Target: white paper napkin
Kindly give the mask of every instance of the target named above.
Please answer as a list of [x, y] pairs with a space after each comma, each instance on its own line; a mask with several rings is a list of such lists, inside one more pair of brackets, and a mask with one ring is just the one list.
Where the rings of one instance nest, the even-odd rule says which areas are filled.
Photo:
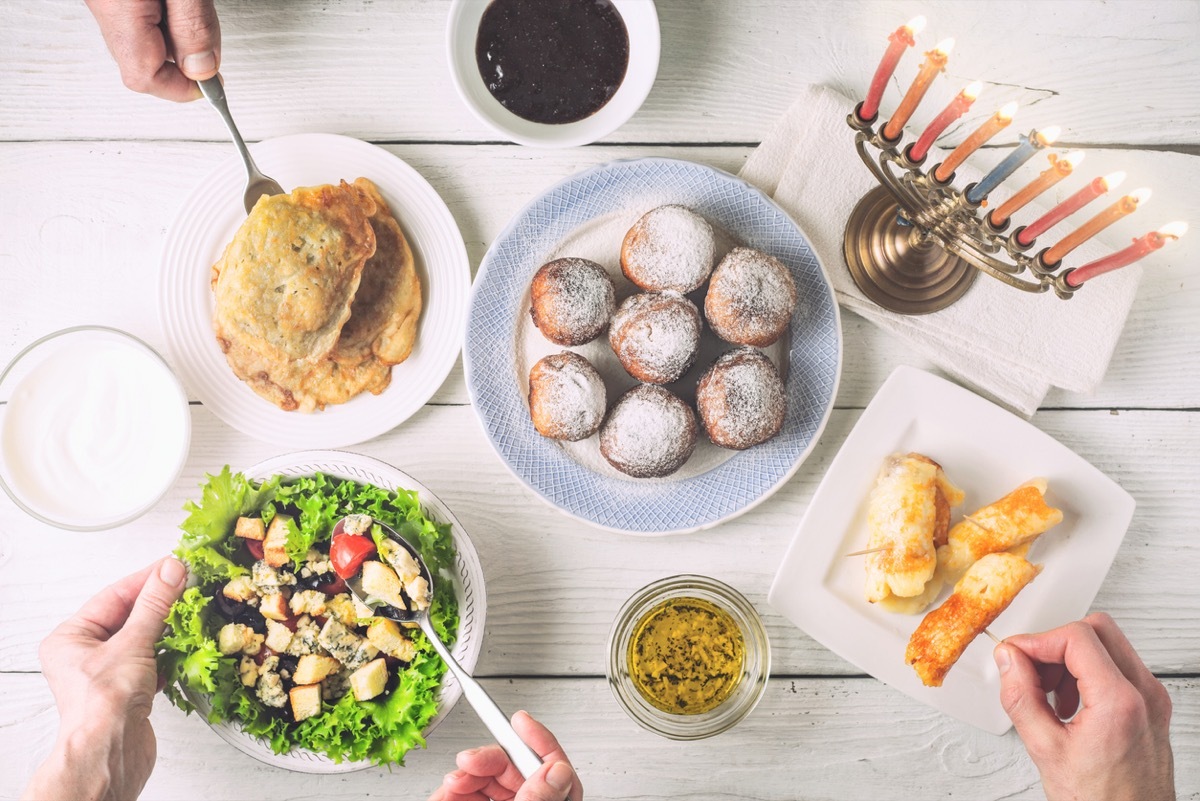
[[[1137, 264], [1094, 280], [1065, 302], [1051, 291], [1036, 295], [1013, 288], [987, 275], [980, 275], [962, 299], [944, 310], [921, 316], [900, 315], [884, 310], [866, 298], [852, 281], [842, 252], [845, 223], [858, 200], [877, 183], [854, 149], [852, 130], [845, 121], [854, 104], [839, 93], [823, 87], [810, 87], [791, 107], [745, 164], [740, 176], [769, 193], [799, 223], [821, 259], [839, 302], [885, 330], [904, 338], [920, 355], [1026, 417], [1033, 414], [1052, 385], [1074, 392], [1091, 392], [1103, 378], [1136, 292], [1142, 270]], [[1115, 250], [1093, 239], [1071, 253], [1070, 262], [1078, 266]], [[955, 186], [961, 187], [981, 176], [968, 162], [959, 168]], [[1031, 178], [1022, 171], [997, 195], [1002, 198]], [[1020, 213], [1020, 220], [1034, 220], [1046, 208], [1034, 202]], [[937, 164], [943, 155], [934, 149], [927, 163]], [[1069, 223], [1047, 239], [1054, 242], [1070, 227]]]

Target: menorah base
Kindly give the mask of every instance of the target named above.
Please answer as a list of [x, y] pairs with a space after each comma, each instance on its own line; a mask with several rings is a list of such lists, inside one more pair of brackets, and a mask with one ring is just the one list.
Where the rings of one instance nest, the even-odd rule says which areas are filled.
[[897, 219], [899, 208], [891, 193], [882, 185], [867, 193], [856, 206], [847, 223], [844, 239], [844, 252], [849, 271], [855, 283], [866, 296], [881, 307], [900, 314], [917, 315], [931, 313], [953, 304], [968, 290], [979, 271], [964, 260], [945, 251], [917, 227], [900, 224]]

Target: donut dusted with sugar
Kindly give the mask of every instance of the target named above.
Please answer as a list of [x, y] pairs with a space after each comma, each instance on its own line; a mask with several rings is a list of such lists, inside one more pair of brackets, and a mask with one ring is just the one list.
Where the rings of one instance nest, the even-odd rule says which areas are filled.
[[690, 300], [675, 292], [637, 294], [626, 299], [613, 317], [609, 333], [609, 342], [619, 361], [631, 376], [645, 383], [664, 384], [678, 380], [694, 363], [698, 352], [702, 323], [700, 312]]
[[741, 450], [760, 444], [772, 438], [781, 430], [786, 410], [786, 399], [784, 385], [773, 363], [763, 353], [747, 347], [728, 352], [719, 357], [700, 379], [697, 388], [697, 406], [704, 429], [713, 443], [726, 448]]
[[592, 261], [580, 258], [561, 258], [543, 265], [536, 273], [531, 284], [531, 304], [530, 313], [534, 324], [549, 341], [562, 346], [575, 346], [584, 344], [601, 335], [608, 325], [615, 308], [615, 292], [613, 283], [604, 268]]
[[600, 447], [602, 455], [617, 470], [636, 478], [664, 477], [678, 471], [692, 454], [697, 441], [697, 426], [694, 412], [684, 401], [662, 387], [643, 384], [632, 389], [620, 398], [610, 412], [600, 432]]
[[624, 275], [640, 288], [650, 291], [672, 291], [687, 293], [699, 288], [712, 272], [716, 256], [716, 242], [714, 232], [708, 221], [688, 208], [677, 205], [665, 205], [647, 212], [627, 232], [621, 248], [621, 265]]
[[728, 253], [713, 272], [704, 306], [705, 316], [713, 331], [723, 340], [737, 344], [765, 347], [775, 343], [786, 331], [799, 299], [794, 280], [788, 268], [773, 256], [751, 248], [739, 247]]
[[575, 353], [565, 351], [542, 358], [531, 369], [529, 380], [529, 402], [531, 418], [536, 430], [545, 437], [568, 441], [578, 441], [589, 437], [598, 430], [604, 417], [606, 406], [606, 390], [602, 378], [587, 359]]

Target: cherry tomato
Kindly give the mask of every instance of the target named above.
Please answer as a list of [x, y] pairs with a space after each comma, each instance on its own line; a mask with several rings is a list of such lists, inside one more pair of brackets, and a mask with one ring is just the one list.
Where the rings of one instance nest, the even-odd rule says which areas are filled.
[[257, 540], [246, 539], [245, 542], [247, 548], [253, 557], [257, 560], [263, 559], [264, 555], [264, 547], [262, 542]]
[[256, 664], [261, 665], [265, 660], [267, 658], [278, 653], [269, 647], [264, 645], [254, 657]]
[[299, 616], [292, 614], [279, 623], [284, 626], [294, 633], [298, 629]]
[[335, 573], [342, 579], [348, 579], [354, 577], [359, 571], [363, 562], [377, 553], [375, 544], [371, 538], [363, 535], [351, 535], [343, 533], [337, 533], [332, 540], [330, 550], [330, 557]]

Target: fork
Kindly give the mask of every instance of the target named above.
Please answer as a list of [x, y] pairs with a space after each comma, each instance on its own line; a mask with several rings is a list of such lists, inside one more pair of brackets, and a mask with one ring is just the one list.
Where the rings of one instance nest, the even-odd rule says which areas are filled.
[[247, 182], [243, 200], [248, 215], [262, 195], [283, 194], [285, 190], [273, 179], [263, 174], [255, 164], [235, 124], [227, 104], [222, 81], [219, 74], [198, 82], [202, 93], [217, 110], [221, 116], [240, 154], [247, 172]]

